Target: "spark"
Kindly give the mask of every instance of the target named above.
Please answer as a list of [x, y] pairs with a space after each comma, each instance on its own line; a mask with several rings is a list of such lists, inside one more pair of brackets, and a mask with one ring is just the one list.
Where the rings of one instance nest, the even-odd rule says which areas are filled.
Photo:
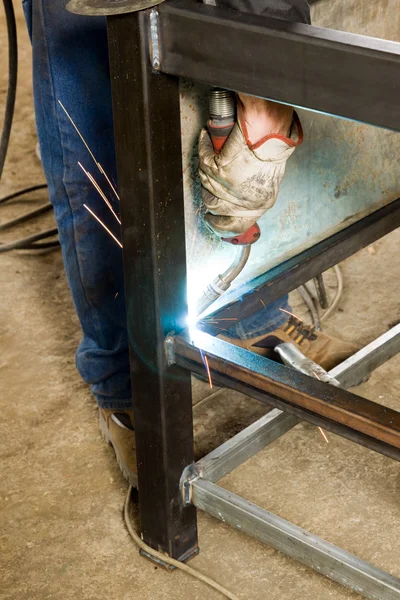
[[236, 321], [239, 319], [237, 318], [227, 318], [213, 319], [213, 317], [209, 316], [211, 317], [205, 317], [204, 320], [208, 319], [211, 322], [217, 323], [221, 321]]
[[213, 324], [215, 328], [220, 330], [222, 331], [226, 331], [226, 329], [219, 327], [211, 322], [210, 321], [206, 322], [205, 319], [201, 319], [197, 322], [200, 324], [206, 325], [211, 324]]
[[114, 301], [116, 299], [119, 294], [119, 292], [117, 292], [114, 297]]
[[100, 224], [109, 234], [117, 243], [122, 249], [123, 247], [123, 246], [119, 240], [116, 237], [107, 227], [91, 209], [85, 204], [83, 204], [84, 207]]
[[59, 99], [58, 102], [78, 134], [89, 153], [96, 165], [100, 172], [103, 174], [116, 197], [120, 200], [120, 198], [116, 190], [101, 165], [96, 159], [94, 155], [80, 131], [70, 115]]
[[213, 389], [213, 387], [210, 369], [207, 356], [204, 353], [200, 348], [200, 354], [207, 373], [209, 384], [211, 389]]
[[260, 301], [264, 308], [266, 307], [265, 303], [264, 302], [261, 298]]
[[279, 310], [290, 315], [291, 316], [302, 322], [304, 322], [304, 321], [293, 313], [285, 309], [281, 308]]
[[321, 380], [317, 372], [316, 371], [312, 371], [313, 375], [319, 380]]
[[121, 225], [121, 221], [118, 216], [115, 212], [110, 202], [93, 177], [83, 166], [78, 160], [78, 164], [83, 171], [89, 179], [104, 201], [113, 215], [120, 225]]
[[319, 430], [321, 434], [326, 442], [327, 443], [329, 443], [329, 441], [325, 433], [321, 427], [318, 427]]
[[206, 365], [206, 369], [208, 377], [210, 387], [212, 390], [213, 386], [212, 381], [211, 374], [208, 362], [208, 358], [205, 356], [204, 357]]

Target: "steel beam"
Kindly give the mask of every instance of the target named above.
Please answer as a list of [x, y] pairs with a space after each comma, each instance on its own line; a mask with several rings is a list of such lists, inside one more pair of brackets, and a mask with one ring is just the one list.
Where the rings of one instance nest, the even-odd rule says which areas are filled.
[[217, 306], [223, 304], [212, 313], [212, 318], [198, 324], [199, 328], [213, 335], [217, 335], [232, 326], [232, 318], [238, 322], [252, 315], [270, 303], [279, 298], [363, 248], [400, 226], [400, 198], [333, 235], [248, 282], [225, 294]]
[[161, 68], [163, 72], [186, 77], [205, 83], [275, 100], [384, 127], [400, 130], [400, 117], [398, 109], [398, 99], [400, 95], [400, 43], [300, 24], [288, 23], [284, 21], [201, 4], [184, 0], [171, 0], [159, 6], [162, 47]]
[[372, 600], [400, 600], [400, 580], [347, 552], [287, 521], [220, 487], [214, 483], [198, 478], [191, 483], [191, 498], [196, 507], [285, 554], [311, 568]]
[[353, 387], [362, 383], [373, 371], [400, 352], [400, 323], [366, 346], [330, 371], [330, 375], [338, 379], [343, 387], [347, 389]]
[[203, 358], [206, 354], [214, 384], [234, 389], [274, 407], [324, 428], [395, 459], [400, 461], [400, 413], [335, 387], [302, 374], [268, 359], [198, 331], [191, 331], [169, 339], [169, 343], [172, 347], [171, 358], [178, 364], [197, 373], [204, 374]]
[[298, 418], [274, 408], [274, 410], [265, 415], [223, 444], [201, 459], [196, 464], [196, 471], [200, 477], [212, 482], [217, 482], [227, 474], [288, 431], [300, 422]]
[[193, 430], [190, 373], [176, 366], [167, 366], [162, 344], [168, 331], [180, 329], [187, 311], [184, 213], [181, 155], [179, 92], [177, 79], [151, 72], [147, 34], [149, 15], [147, 11], [108, 18], [109, 46], [119, 190], [121, 205], [127, 322], [130, 349], [132, 389], [135, 418], [141, 527], [144, 542], [182, 561], [197, 550], [196, 517], [194, 507], [184, 507], [179, 488], [180, 475], [185, 466], [193, 462]]
[[[203, 478], [209, 481], [216, 482], [284, 434], [300, 422], [298, 418], [274, 408], [272, 411], [259, 419], [201, 459], [196, 464], [196, 472]], [[400, 351], [400, 324], [399, 324], [363, 348], [354, 355], [330, 371], [329, 375], [337, 380], [344, 389], [348, 389], [363, 382], [373, 371]]]

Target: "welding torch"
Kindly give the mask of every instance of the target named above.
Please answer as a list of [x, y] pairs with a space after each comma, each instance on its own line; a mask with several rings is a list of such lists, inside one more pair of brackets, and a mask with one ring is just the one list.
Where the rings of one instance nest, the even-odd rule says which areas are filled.
[[[218, 298], [227, 291], [236, 277], [241, 273], [248, 261], [251, 250], [251, 245], [259, 239], [261, 234], [258, 224], [254, 223], [245, 233], [229, 238], [222, 238], [223, 242], [240, 247], [235, 259], [225, 272], [219, 275], [212, 281], [208, 285], [198, 300], [196, 313], [200, 315]], [[234, 92], [215, 88], [209, 91], [209, 110], [210, 118], [208, 122], [208, 129], [216, 155], [220, 153], [235, 124], [236, 110], [236, 96]]]

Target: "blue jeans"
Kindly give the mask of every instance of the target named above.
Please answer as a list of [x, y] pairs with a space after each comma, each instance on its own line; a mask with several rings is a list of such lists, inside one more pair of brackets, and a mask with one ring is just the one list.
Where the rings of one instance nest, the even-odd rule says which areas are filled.
[[[71, 14], [64, 8], [68, 0], [22, 0], [33, 51], [33, 79], [36, 120], [42, 160], [57, 223], [66, 274], [82, 329], [83, 338], [76, 355], [76, 365], [81, 376], [90, 386], [100, 407], [118, 409], [131, 408], [130, 378], [121, 250], [85, 209], [83, 203], [95, 208], [96, 214], [118, 235], [112, 215], [78, 165], [79, 160], [93, 175], [104, 190], [107, 186], [58, 102], [59, 99], [71, 115], [95, 156], [111, 179], [116, 180], [106, 27], [105, 19], [98, 17], [84, 17]], [[286, 298], [243, 321], [229, 332], [234, 337], [249, 337], [273, 330], [285, 322], [286, 316], [278, 308], [288, 306]], [[118, 211], [117, 201], [109, 194], [115, 210]]]

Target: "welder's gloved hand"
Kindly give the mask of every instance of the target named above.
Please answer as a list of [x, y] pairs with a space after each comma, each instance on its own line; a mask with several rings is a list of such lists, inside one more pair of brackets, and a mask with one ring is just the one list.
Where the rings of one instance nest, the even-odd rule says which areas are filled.
[[245, 121], [241, 119], [239, 111], [239, 118], [219, 155], [215, 154], [210, 136], [206, 128], [201, 132], [199, 143], [199, 172], [202, 185], [202, 197], [207, 209], [205, 220], [214, 232], [221, 237], [230, 237], [244, 233], [269, 209], [274, 205], [285, 170], [287, 160], [302, 141], [303, 137], [301, 124], [295, 112], [289, 137], [281, 135], [269, 135], [254, 144], [249, 141]]

